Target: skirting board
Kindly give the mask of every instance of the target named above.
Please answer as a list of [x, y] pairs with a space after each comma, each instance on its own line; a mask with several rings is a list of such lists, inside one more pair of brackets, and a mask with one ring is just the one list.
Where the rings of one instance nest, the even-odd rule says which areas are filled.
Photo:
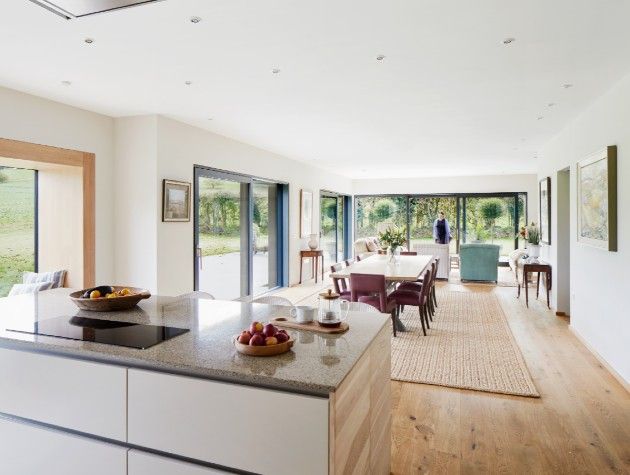
[[611, 367], [609, 363], [601, 357], [598, 352], [594, 350], [590, 344], [570, 325], [568, 327], [572, 333], [591, 353], [602, 365], [622, 386], [630, 394], [630, 382], [626, 381], [615, 369]]

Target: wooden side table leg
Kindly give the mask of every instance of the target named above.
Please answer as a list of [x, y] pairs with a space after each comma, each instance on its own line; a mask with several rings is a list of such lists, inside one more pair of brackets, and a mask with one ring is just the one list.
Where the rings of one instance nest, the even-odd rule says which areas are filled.
[[545, 282], [547, 297], [547, 302], [548, 308], [550, 308], [550, 304], [549, 295], [550, 290], [551, 276], [550, 272], [547, 272], [545, 275]]
[[314, 268], [313, 270], [315, 279], [315, 283], [319, 282], [318, 281], [318, 279], [319, 255], [316, 255], [314, 259]]
[[303, 259], [304, 258], [300, 257], [300, 273], [299, 284], [303, 283], [302, 282], [302, 277], [303, 263]]
[[536, 297], [538, 300], [539, 296], [539, 291], [541, 275], [541, 272], [538, 272], [537, 275], [537, 280], [536, 284], [537, 284], [536, 293]]
[[322, 255], [321, 272], [322, 272], [321, 276], [322, 284], [324, 281], [324, 258]]
[[527, 309], [528, 307], [528, 285], [527, 280], [528, 276], [528, 272], [524, 272], [524, 282], [525, 290], [526, 304]]

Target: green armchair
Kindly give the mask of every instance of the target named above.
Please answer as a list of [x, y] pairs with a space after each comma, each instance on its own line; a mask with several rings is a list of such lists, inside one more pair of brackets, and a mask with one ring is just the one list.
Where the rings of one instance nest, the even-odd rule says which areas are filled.
[[500, 245], [490, 244], [460, 244], [460, 275], [462, 281], [487, 281], [498, 282], [498, 265], [500, 249]]

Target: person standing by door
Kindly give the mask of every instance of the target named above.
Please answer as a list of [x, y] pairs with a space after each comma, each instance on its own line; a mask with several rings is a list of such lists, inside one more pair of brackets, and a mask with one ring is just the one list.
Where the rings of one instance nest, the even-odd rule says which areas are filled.
[[434, 221], [433, 230], [433, 237], [436, 243], [443, 244], [449, 244], [451, 238], [451, 234], [449, 224], [445, 217], [444, 211], [440, 211], [438, 218]]

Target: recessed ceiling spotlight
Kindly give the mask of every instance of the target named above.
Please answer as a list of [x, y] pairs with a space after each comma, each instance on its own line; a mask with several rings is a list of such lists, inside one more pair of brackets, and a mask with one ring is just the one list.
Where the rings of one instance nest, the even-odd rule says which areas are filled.
[[61, 81], [61, 84], [64, 86], [71, 86], [72, 82], [67, 80], [63, 80], [65, 81]]
[[212, 121], [213, 119], [214, 118], [210, 117], [206, 119], [209, 121]]
[[86, 44], [92, 44], [94, 43], [94, 39], [92, 38], [85, 38], [84, 41]]
[[556, 106], [556, 103], [551, 102], [551, 103], [546, 104], [548, 105], [548, 107], [552, 107]]
[[507, 37], [509, 38], [506, 38], [502, 41], [504, 45], [508, 45], [513, 43], [517, 40], [516, 39], [512, 37]]
[[385, 59], [385, 55], [379, 54], [381, 55], [376, 56], [376, 60], [379, 61], [383, 61]]
[[190, 18], [190, 22], [194, 24], [200, 23], [202, 20], [202, 18], [197, 16], [193, 16]]
[[574, 86], [572, 85], [574, 84], [567, 83], [565, 84], [564, 84], [561, 86], [565, 89], [568, 89]]
[[271, 70], [272, 74], [279, 74], [281, 70], [277, 68], [274, 68]]
[[538, 115], [537, 120], [541, 120], [545, 117], [542, 116], [539, 116]]
[[188, 81], [190, 80], [186, 81], [185, 80], [185, 85], [189, 86], [192, 85], [192, 81]]

